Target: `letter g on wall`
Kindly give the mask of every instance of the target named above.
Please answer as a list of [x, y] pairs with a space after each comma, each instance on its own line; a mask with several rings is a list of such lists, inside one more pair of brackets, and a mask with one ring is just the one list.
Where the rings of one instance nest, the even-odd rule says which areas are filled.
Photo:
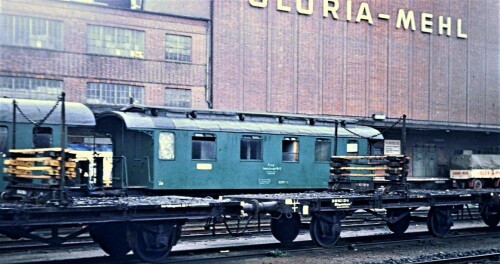
[[269, 0], [249, 0], [249, 3], [251, 6], [263, 8], [267, 7], [268, 1]]

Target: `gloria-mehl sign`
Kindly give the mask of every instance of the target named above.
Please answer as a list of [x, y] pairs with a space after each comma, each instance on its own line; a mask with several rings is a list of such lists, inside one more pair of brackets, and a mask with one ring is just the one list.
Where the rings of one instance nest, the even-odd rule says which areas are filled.
[[[368, 3], [363, 2], [357, 7], [353, 6], [352, 0], [247, 0], [252, 7], [261, 8], [267, 8], [269, 1], [277, 1], [276, 11], [289, 12], [296, 12], [301, 15], [313, 15], [314, 11], [314, 5], [318, 3], [322, 4], [322, 14], [324, 18], [331, 18], [335, 20], [339, 20], [339, 13], [344, 14], [346, 21], [360, 23], [365, 22], [371, 25], [374, 23], [374, 17]], [[433, 14], [424, 12], [420, 12], [420, 24], [417, 25], [415, 17], [417, 13], [412, 10], [399, 9], [395, 21], [395, 27], [398, 29], [402, 28], [406, 30], [410, 29], [415, 32], [418, 27], [421, 32], [430, 34], [434, 33], [434, 24], [437, 23], [437, 34], [450, 36], [454, 35], [459, 38], [466, 39], [468, 35], [463, 30], [462, 23], [462, 19], [454, 19], [444, 16], [437, 16], [437, 20]], [[376, 19], [391, 21], [391, 14], [377, 13]], [[456, 23], [456, 31], [452, 33], [452, 23]]]

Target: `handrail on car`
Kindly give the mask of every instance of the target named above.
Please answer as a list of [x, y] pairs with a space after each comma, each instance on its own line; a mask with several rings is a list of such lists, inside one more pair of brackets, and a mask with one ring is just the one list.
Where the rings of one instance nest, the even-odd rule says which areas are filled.
[[[129, 186], [128, 175], [127, 160], [125, 156], [113, 156], [113, 159], [123, 159], [122, 174], [122, 175], [126, 176], [124, 178], [125, 187], [124, 188], [128, 188]], [[123, 168], [125, 171], [125, 173], [123, 173]], [[121, 186], [123, 187], [123, 185]]]

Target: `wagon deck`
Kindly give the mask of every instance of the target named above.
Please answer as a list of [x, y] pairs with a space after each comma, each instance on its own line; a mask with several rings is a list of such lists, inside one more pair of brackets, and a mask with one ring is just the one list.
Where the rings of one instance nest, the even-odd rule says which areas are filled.
[[[265, 213], [269, 214], [273, 217], [271, 221], [271, 228], [273, 236], [284, 244], [289, 244], [295, 239], [301, 229], [301, 216], [311, 216], [310, 231], [311, 238], [319, 245], [325, 247], [332, 247], [340, 237], [341, 227], [341, 220], [347, 216], [351, 215], [357, 210], [363, 210], [386, 222], [389, 229], [397, 234], [403, 234], [409, 226], [410, 222], [413, 218], [411, 213], [421, 207], [430, 207], [426, 220], [429, 231], [435, 236], [440, 237], [444, 236], [453, 224], [452, 214], [467, 207], [471, 204], [479, 206], [481, 216], [486, 224], [492, 227], [497, 225], [500, 220], [499, 199], [500, 189], [484, 189], [482, 190], [449, 190], [445, 191], [431, 190], [415, 190], [387, 192], [383, 190], [370, 193], [342, 192], [316, 192], [294, 193], [258, 194], [232, 195], [225, 197], [235, 201], [239, 201], [247, 214], [255, 216]], [[385, 209], [384, 213], [375, 209]]]
[[202, 219], [219, 215], [221, 210], [227, 206], [237, 205], [237, 202], [220, 201], [208, 198], [200, 198], [176, 196], [140, 196], [135, 197], [75, 197], [72, 203], [66, 206], [50, 206], [34, 204], [7, 202], [0, 202], [0, 227], [19, 226], [39, 226], [57, 224], [63, 224], [65, 225], [110, 222], [127, 221], [157, 221], [179, 219]]
[[319, 192], [289, 193], [257, 194], [230, 195], [224, 197], [232, 200], [253, 203], [256, 201], [261, 202], [268, 202], [275, 201], [276, 203], [284, 213], [297, 212], [307, 215], [312, 210], [328, 210], [335, 211], [373, 209], [381, 209], [395, 207], [436, 206], [452, 206], [470, 204], [482, 202], [500, 194], [500, 189], [485, 189], [477, 190], [461, 189], [459, 190], [411, 190], [404, 192], [392, 192], [388, 193], [380, 192], [368, 193], [346, 192], [329, 192], [331, 191]]

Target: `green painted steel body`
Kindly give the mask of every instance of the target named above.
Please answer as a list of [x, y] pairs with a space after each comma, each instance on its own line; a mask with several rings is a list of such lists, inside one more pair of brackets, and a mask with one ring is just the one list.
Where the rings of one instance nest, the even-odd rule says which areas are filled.
[[[215, 117], [205, 119], [197, 118], [153, 116], [135, 112], [109, 112], [97, 117], [97, 128], [100, 133], [111, 134], [114, 148], [113, 185], [117, 187], [125, 186], [134, 187], [142, 187], [161, 190], [248, 190], [271, 189], [275, 190], [292, 189], [328, 189], [330, 161], [315, 161], [315, 143], [317, 139], [329, 139], [331, 157], [334, 146], [334, 126], [316, 126], [308, 125], [301, 121], [301, 124], [268, 123], [259, 121], [220, 120]], [[192, 158], [192, 138], [199, 133], [208, 134], [215, 137], [216, 155], [215, 160], [196, 160]], [[261, 138], [262, 155], [259, 160], [240, 160], [240, 142], [243, 136], [252, 136]], [[367, 139], [354, 136], [342, 128], [338, 141], [338, 155], [347, 155], [347, 141], [356, 141], [358, 155], [368, 154], [369, 145]], [[171, 161], [159, 159], [159, 136], [163, 132], [174, 133], [174, 157]], [[299, 141], [299, 161], [291, 162], [282, 160], [283, 140], [291, 137]], [[352, 129], [368, 137], [379, 133], [375, 129], [353, 125]], [[363, 177], [354, 180], [368, 180]], [[379, 135], [376, 139], [382, 139]]]

